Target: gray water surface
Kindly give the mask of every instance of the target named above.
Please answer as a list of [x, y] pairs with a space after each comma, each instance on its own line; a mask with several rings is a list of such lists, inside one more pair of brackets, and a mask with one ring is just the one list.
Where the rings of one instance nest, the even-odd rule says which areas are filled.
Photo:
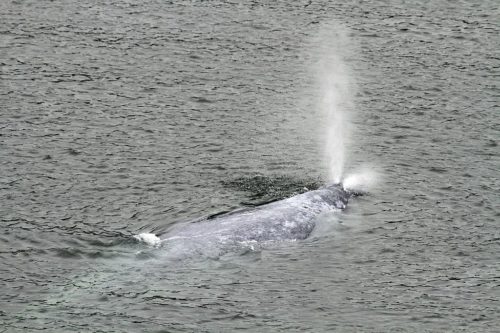
[[[237, 332], [497, 332], [500, 325], [500, 163], [498, 143], [500, 136], [500, 15], [498, 1], [297, 1], [293, 2], [167, 1], [6, 1], [0, 2], [0, 62], [2, 67], [0, 93], [0, 332]], [[162, 260], [162, 252], [131, 241], [131, 236], [141, 232], [163, 232], [173, 224], [267, 199], [286, 196], [318, 184], [326, 179], [321, 144], [324, 121], [318, 109], [313, 68], [319, 33], [325, 28], [346, 30], [351, 55], [345, 60], [357, 85], [352, 118], [354, 129], [348, 149], [347, 172], [367, 163], [381, 170], [381, 181], [368, 195], [351, 200], [348, 209], [327, 219], [310, 239], [222, 257], [170, 262]]]

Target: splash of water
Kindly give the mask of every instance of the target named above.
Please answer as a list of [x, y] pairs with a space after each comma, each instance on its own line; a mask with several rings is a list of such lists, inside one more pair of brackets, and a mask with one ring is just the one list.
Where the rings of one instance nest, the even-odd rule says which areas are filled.
[[142, 234], [134, 235], [133, 238], [140, 242], [142, 242], [150, 246], [155, 247], [159, 247], [161, 243], [161, 239], [156, 236], [155, 234], [151, 233], [140, 233]]
[[325, 157], [327, 166], [329, 182], [339, 183], [342, 178], [347, 157], [346, 151], [348, 144], [350, 129], [350, 114], [353, 109], [354, 84], [350, 70], [345, 61], [351, 53], [351, 47], [348, 32], [345, 28], [337, 24], [328, 23], [321, 27], [317, 38], [314, 42], [317, 49], [317, 74], [320, 97], [318, 107], [326, 119]]
[[379, 171], [377, 171], [375, 167], [368, 165], [364, 165], [345, 177], [343, 181], [343, 185], [344, 189], [357, 192], [368, 192], [375, 187], [377, 183], [382, 179], [381, 175]]

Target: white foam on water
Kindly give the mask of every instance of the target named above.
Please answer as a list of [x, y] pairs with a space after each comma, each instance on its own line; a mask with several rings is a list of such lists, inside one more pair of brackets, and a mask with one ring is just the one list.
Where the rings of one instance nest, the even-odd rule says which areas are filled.
[[157, 247], [160, 246], [161, 242], [161, 239], [154, 234], [152, 233], [140, 233], [142, 234], [134, 235], [133, 238], [148, 245], [153, 247]]

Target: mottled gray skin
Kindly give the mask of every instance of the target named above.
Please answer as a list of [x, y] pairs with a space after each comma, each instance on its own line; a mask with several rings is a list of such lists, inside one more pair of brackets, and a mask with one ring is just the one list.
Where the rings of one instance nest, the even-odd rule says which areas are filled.
[[339, 185], [329, 185], [316, 190], [297, 195], [286, 199], [251, 208], [239, 210], [196, 222], [181, 224], [174, 227], [161, 237], [163, 246], [167, 246], [176, 252], [185, 252], [187, 247], [192, 251], [219, 255], [223, 252], [227, 252], [232, 248], [249, 247], [253, 248], [267, 242], [305, 239], [310, 235], [315, 226], [315, 217], [322, 213], [345, 208], [351, 193], [345, 190]]

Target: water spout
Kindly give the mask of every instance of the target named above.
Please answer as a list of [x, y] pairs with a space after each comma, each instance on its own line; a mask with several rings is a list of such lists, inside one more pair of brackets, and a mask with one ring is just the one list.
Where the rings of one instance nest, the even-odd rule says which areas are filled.
[[346, 152], [350, 131], [350, 113], [353, 109], [353, 81], [349, 68], [345, 62], [350, 53], [350, 44], [347, 31], [344, 27], [334, 24], [328, 24], [321, 27], [315, 43], [318, 50], [318, 56], [316, 72], [320, 96], [318, 107], [326, 119], [326, 134], [324, 151], [328, 173], [328, 182], [340, 183], [342, 178], [347, 157]]

